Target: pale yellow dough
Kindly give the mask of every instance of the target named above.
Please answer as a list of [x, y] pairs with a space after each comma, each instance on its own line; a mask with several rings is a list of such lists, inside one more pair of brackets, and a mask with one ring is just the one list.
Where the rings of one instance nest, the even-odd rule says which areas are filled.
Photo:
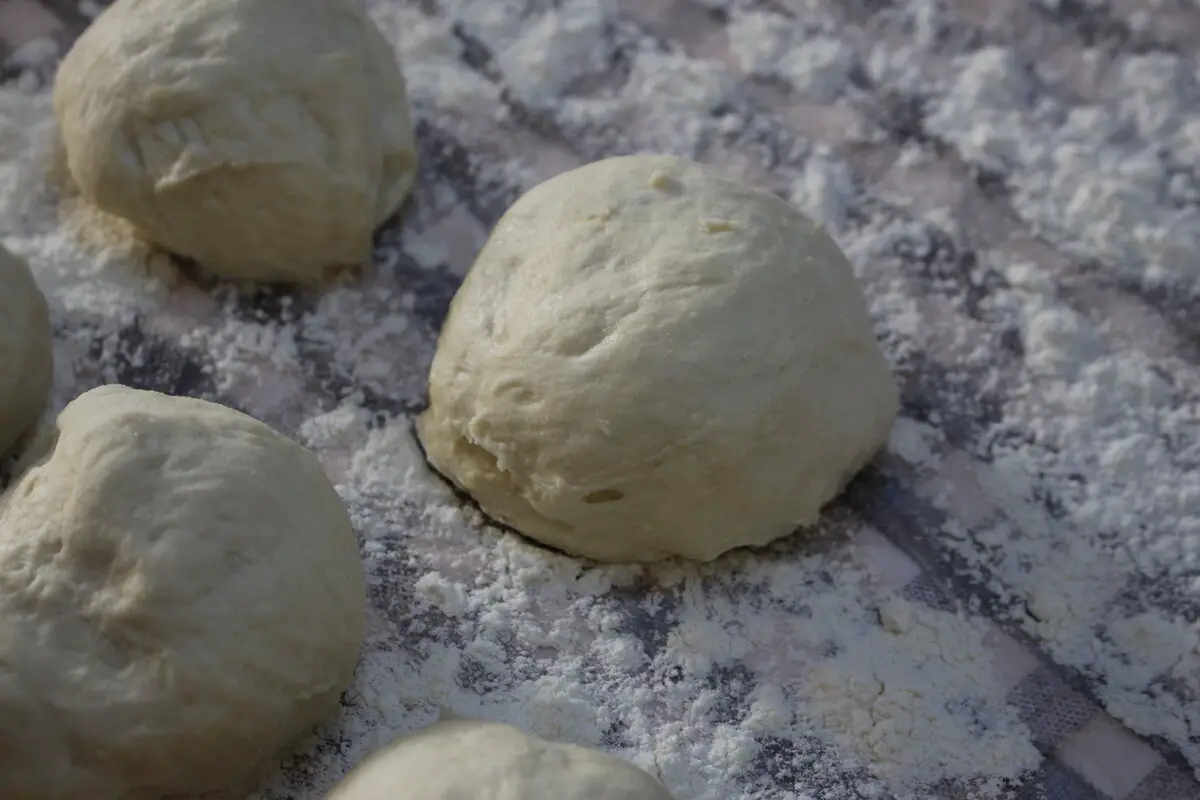
[[227, 792], [240, 800], [272, 757], [335, 713], [358, 659], [364, 621], [366, 585], [348, 512], [313, 454], [254, 419], [220, 405], [109, 385], [89, 391], [72, 402], [24, 455], [19, 478], [0, 499], [0, 798], [11, 800], [155, 800], [165, 795]]
[[898, 392], [875, 337], [853, 269], [830, 235], [783, 201], [680, 158], [645, 155], [607, 159], [560, 175], [528, 191], [501, 219], [450, 306], [428, 380], [430, 405], [419, 419], [419, 436], [433, 466], [471, 494], [485, 511], [526, 535], [570, 553], [611, 562], [651, 561], [678, 555], [708, 561], [737, 546], [765, 544], [810, 523], [884, 442], [898, 407]]
[[492, 800], [673, 800], [661, 783], [632, 764], [601, 752], [572, 745], [548, 742], [504, 724], [460, 719], [442, 722], [399, 740], [371, 756], [329, 794], [326, 800], [466, 800], [483, 797]]
[[193, 259], [221, 277], [315, 284], [370, 258], [373, 230], [396, 210], [414, 183], [417, 157], [403, 79], [393, 50], [357, 0], [117, 0], [80, 36], [60, 66], [54, 90], [54, 108], [61, 127], [69, 171], [85, 200], [107, 213], [127, 220], [149, 241]]
[[9, 453], [17, 441], [35, 425], [45, 407], [51, 386], [53, 369], [52, 330], [46, 301], [25, 261], [0, 245], [0, 459]]

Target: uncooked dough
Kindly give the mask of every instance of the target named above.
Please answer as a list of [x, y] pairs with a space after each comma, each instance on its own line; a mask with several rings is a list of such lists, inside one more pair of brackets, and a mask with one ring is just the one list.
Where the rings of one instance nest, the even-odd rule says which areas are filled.
[[429, 379], [430, 406], [419, 419], [419, 436], [433, 467], [471, 494], [485, 511], [530, 537], [576, 555], [612, 562], [651, 561], [677, 555], [708, 561], [737, 546], [765, 544], [811, 522], [885, 441], [898, 407], [898, 392], [877, 342], [851, 264], [824, 230], [772, 195], [721, 178], [711, 169], [675, 157], [643, 155], [608, 159], [560, 175], [528, 191], [501, 219], [454, 299], [441, 334]]
[[107, 213], [126, 219], [149, 241], [197, 261], [216, 274], [235, 279], [315, 283], [370, 258], [373, 230], [396, 210], [413, 185], [417, 157], [402, 76], [393, 51], [357, 0], [117, 0], [81, 35], [61, 63], [53, 96], [70, 172], [85, 200]]
[[0, 501], [0, 796], [7, 800], [109, 800], [247, 789], [270, 758], [335, 712], [356, 665], [364, 625], [365, 585], [356, 539], [347, 511], [313, 453], [246, 415], [212, 403], [108, 385], [88, 392], [66, 406], [55, 427], [43, 430], [22, 460], [23, 472]]
[[368, 758], [328, 795], [326, 800], [461, 800], [486, 797], [495, 800], [673, 800], [662, 784], [647, 773], [625, 761], [592, 749], [544, 741], [505, 724], [458, 719], [439, 723], [399, 740]]
[[53, 369], [52, 330], [46, 301], [25, 261], [0, 245], [0, 457], [6, 455], [21, 436], [32, 428], [38, 420], [45, 406], [51, 386]]

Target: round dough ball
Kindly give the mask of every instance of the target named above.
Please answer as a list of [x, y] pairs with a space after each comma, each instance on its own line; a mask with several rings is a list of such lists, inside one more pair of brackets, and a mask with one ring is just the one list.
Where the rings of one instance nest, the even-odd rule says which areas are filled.
[[486, 796], [495, 800], [673, 800], [659, 781], [628, 762], [595, 750], [541, 740], [508, 725], [461, 719], [442, 722], [403, 738], [369, 757], [329, 794], [326, 800], [459, 800]]
[[429, 381], [430, 406], [419, 419], [419, 436], [433, 466], [472, 495], [486, 512], [532, 538], [570, 553], [611, 562], [651, 561], [679, 555], [707, 561], [734, 547], [765, 544], [811, 522], [885, 440], [898, 407], [897, 390], [871, 328], [865, 303], [847, 258], [823, 230], [775, 196], [721, 178], [711, 169], [675, 157], [643, 155], [608, 159], [560, 175], [530, 190], [503, 216], [453, 301], [439, 341]]
[[7, 454], [20, 437], [34, 426], [43, 411], [51, 388], [53, 368], [52, 333], [47, 304], [25, 261], [0, 245], [0, 458]]
[[0, 501], [0, 796], [8, 800], [107, 800], [248, 789], [272, 757], [333, 714], [357, 664], [365, 614], [365, 585], [355, 534], [345, 507], [312, 452], [246, 415], [212, 403], [108, 385], [85, 393], [66, 407], [53, 429], [44, 429], [23, 459], [23, 472]]
[[53, 96], [70, 172], [85, 199], [105, 212], [126, 219], [149, 241], [193, 259], [220, 276], [237, 279], [315, 283], [370, 258], [373, 230], [396, 210], [414, 183], [417, 155], [402, 76], [393, 51], [357, 0], [116, 0], [79, 38], [61, 63]]

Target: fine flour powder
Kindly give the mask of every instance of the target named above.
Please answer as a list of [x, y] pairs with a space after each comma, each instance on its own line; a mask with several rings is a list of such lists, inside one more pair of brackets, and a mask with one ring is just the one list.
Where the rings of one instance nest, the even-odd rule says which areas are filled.
[[[288, 761], [256, 798], [316, 800], [374, 748], [449, 714], [509, 722], [542, 736], [610, 750], [652, 772], [681, 800], [915, 798], [1081, 798], [1184, 800], [1200, 762], [1200, 378], [1196, 328], [1187, 318], [1199, 286], [1200, 181], [1186, 166], [1200, 158], [1200, 93], [1195, 62], [1170, 51], [1171, 29], [1115, 7], [1104, 12], [1142, 45], [1088, 41], [1052, 3], [1023, 2], [998, 17], [985, 2], [900, 1], [877, 13], [826, 0], [438, 0], [416, 3], [371, 2], [378, 24], [403, 58], [423, 159], [415, 202], [380, 238], [372, 271], [329, 292], [289, 294], [176, 279], [167, 258], [122, 245], [88, 250], [73, 235], [46, 177], [55, 131], [48, 93], [55, 48], [35, 41], [16, 54], [27, 68], [0, 89], [0, 241], [30, 261], [57, 325], [54, 412], [83, 390], [109, 381], [210, 398], [245, 410], [315, 449], [346, 502], [362, 540], [371, 603], [363, 659], [341, 715]], [[779, 193], [826, 223], [853, 259], [906, 405], [887, 450], [814, 530], [757, 553], [735, 552], [713, 563], [598, 568], [536, 548], [493, 528], [428, 470], [412, 433], [444, 308], [498, 216], [527, 187], [588, 160], [645, 149], [694, 157]], [[1178, 30], [1200, 29], [1200, 10], [1175, 5]]]

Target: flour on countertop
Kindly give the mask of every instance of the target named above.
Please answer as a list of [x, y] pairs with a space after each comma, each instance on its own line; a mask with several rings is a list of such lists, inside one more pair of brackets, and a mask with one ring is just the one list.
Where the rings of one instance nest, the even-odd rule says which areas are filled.
[[992, 676], [991, 654], [984, 645], [985, 630], [979, 621], [921, 607], [894, 596], [883, 602], [873, 618], [851, 637], [855, 614], [851, 608], [828, 609], [844, 651], [826, 663], [816, 663], [796, 702], [836, 735], [841, 745], [858, 752], [874, 771], [894, 784], [914, 783], [929, 775], [1015, 777], [1036, 767], [1042, 758], [1031, 743], [1029, 732], [1008, 706], [1001, 686]]
[[822, 146], [815, 149], [806, 162], [803, 175], [790, 186], [789, 199], [796, 207], [836, 233], [845, 227], [847, 213], [854, 199], [853, 177], [844, 162], [832, 155], [828, 147]]
[[[1200, 287], [1200, 207], [1163, 202], [1177, 174], [1162, 149], [1175, 136], [1187, 137], [1200, 114], [1195, 74], [1177, 57], [1164, 54], [1126, 58], [1117, 67], [1110, 105], [1068, 105], [1051, 94], [1033, 92], [1036, 85], [1032, 68], [1019, 62], [1013, 51], [992, 47], [958, 58], [948, 92], [938, 100], [929, 121], [931, 129], [958, 147], [965, 157], [987, 168], [1010, 172], [1014, 208], [1028, 224], [1073, 255], [1109, 260], [1133, 279], [1152, 285], [1181, 282]], [[1139, 136], [1126, 135], [1131, 124]]]
[[786, 17], [771, 12], [753, 12], [735, 15], [729, 27], [730, 50], [747, 74], [780, 77], [801, 93], [826, 102], [834, 100], [844, 91], [857, 58], [853, 48], [836, 37], [808, 32]]
[[[379, 428], [361, 393], [332, 408], [315, 407], [304, 361], [320, 351], [338, 376], [381, 397], [420, 397], [433, 334], [410, 313], [415, 300], [383, 269], [362, 285], [335, 289], [273, 319], [246, 318], [233, 292], [203, 293], [185, 284], [168, 300], [128, 306], [177, 329], [180, 345], [209, 355], [211, 390], [297, 436], [320, 454], [346, 499], [364, 542], [373, 606], [366, 656], [343, 718], [312, 751], [325, 770], [294, 760], [314, 798], [375, 746], [446, 714], [508, 720], [546, 736], [615, 750], [659, 775], [683, 798], [727, 797], [739, 792], [763, 756], [756, 735], [840, 746], [843, 759], [871, 766], [894, 788], [915, 787], [940, 778], [1017, 777], [1040, 758], [994, 682], [975, 623], [943, 612], [917, 612], [893, 595], [884, 613], [877, 608], [868, 570], [840, 557], [806, 556], [782, 560], [737, 555], [707, 567], [588, 568], [490, 531], [481, 535], [479, 523], [426, 467], [403, 415]], [[71, 249], [48, 232], [5, 229], [5, 240], [30, 257], [60, 320], [90, 313], [103, 320], [127, 305], [104, 293], [87, 294], [108, 284], [108, 275], [81, 275], [67, 288], [55, 283], [54, 262]], [[34, 145], [23, 141], [2, 155], [22, 176], [4, 196], [8, 204], [39, 188], [37, 171], [22, 162]], [[39, 129], [49, 111], [38, 97], [4, 100], [25, 109], [12, 127]], [[648, 620], [673, 607], [673, 625], [648, 653], [646, 638], [662, 636]], [[703, 591], [714, 580], [745, 599], [737, 602]], [[278, 789], [290, 793], [300, 790], [295, 775], [279, 778]], [[79, 355], [60, 345], [61, 365], [77, 364]], [[729, 692], [754, 693], [754, 701], [736, 703]], [[881, 701], [867, 684], [888, 689]], [[327, 742], [342, 742], [331, 761]], [[80, 375], [62, 381], [77, 391]], [[716, 676], [743, 674], [731, 683]]]
[[[372, 749], [446, 715], [484, 717], [619, 754], [660, 777], [681, 800], [1023, 799], [1066, 769], [1088, 784], [1050, 797], [1082, 800], [1089, 785], [1123, 800], [1178, 800], [1154, 782], [1176, 766], [1124, 731], [1127, 759], [1099, 758], [1110, 716], [1200, 767], [1200, 354], [1187, 319], [1200, 286], [1200, 116], [1195, 59], [1166, 51], [1109, 53], [1073, 40], [1060, 2], [1017, 3], [1059, 35], [1054, 51], [1032, 60], [985, 3], [699, 0], [370, 0], [373, 17], [402, 56], [424, 161], [415, 203], [378, 241], [374, 268], [360, 280], [318, 295], [164, 285], [120, 253], [89, 251], [65, 233], [44, 177], [54, 126], [42, 68], [0, 87], [0, 242], [28, 258], [51, 303], [57, 333], [54, 411], [91, 385], [115, 380], [216, 399], [258, 416], [315, 449], [346, 502], [361, 538], [370, 594], [367, 646], [341, 716], [291, 758], [255, 800], [316, 800]], [[428, 470], [412, 432], [443, 311], [495, 219], [522, 189], [580, 162], [631, 150], [662, 150], [700, 158], [780, 194], [830, 227], [853, 259], [882, 339], [904, 387], [905, 411], [879, 464], [808, 535], [705, 565], [597, 568], [534, 547], [491, 526]], [[1061, 66], [1103, 61], [1105, 96], [1088, 96]], [[19, 51], [32, 68], [55, 55], [38, 43]]]

